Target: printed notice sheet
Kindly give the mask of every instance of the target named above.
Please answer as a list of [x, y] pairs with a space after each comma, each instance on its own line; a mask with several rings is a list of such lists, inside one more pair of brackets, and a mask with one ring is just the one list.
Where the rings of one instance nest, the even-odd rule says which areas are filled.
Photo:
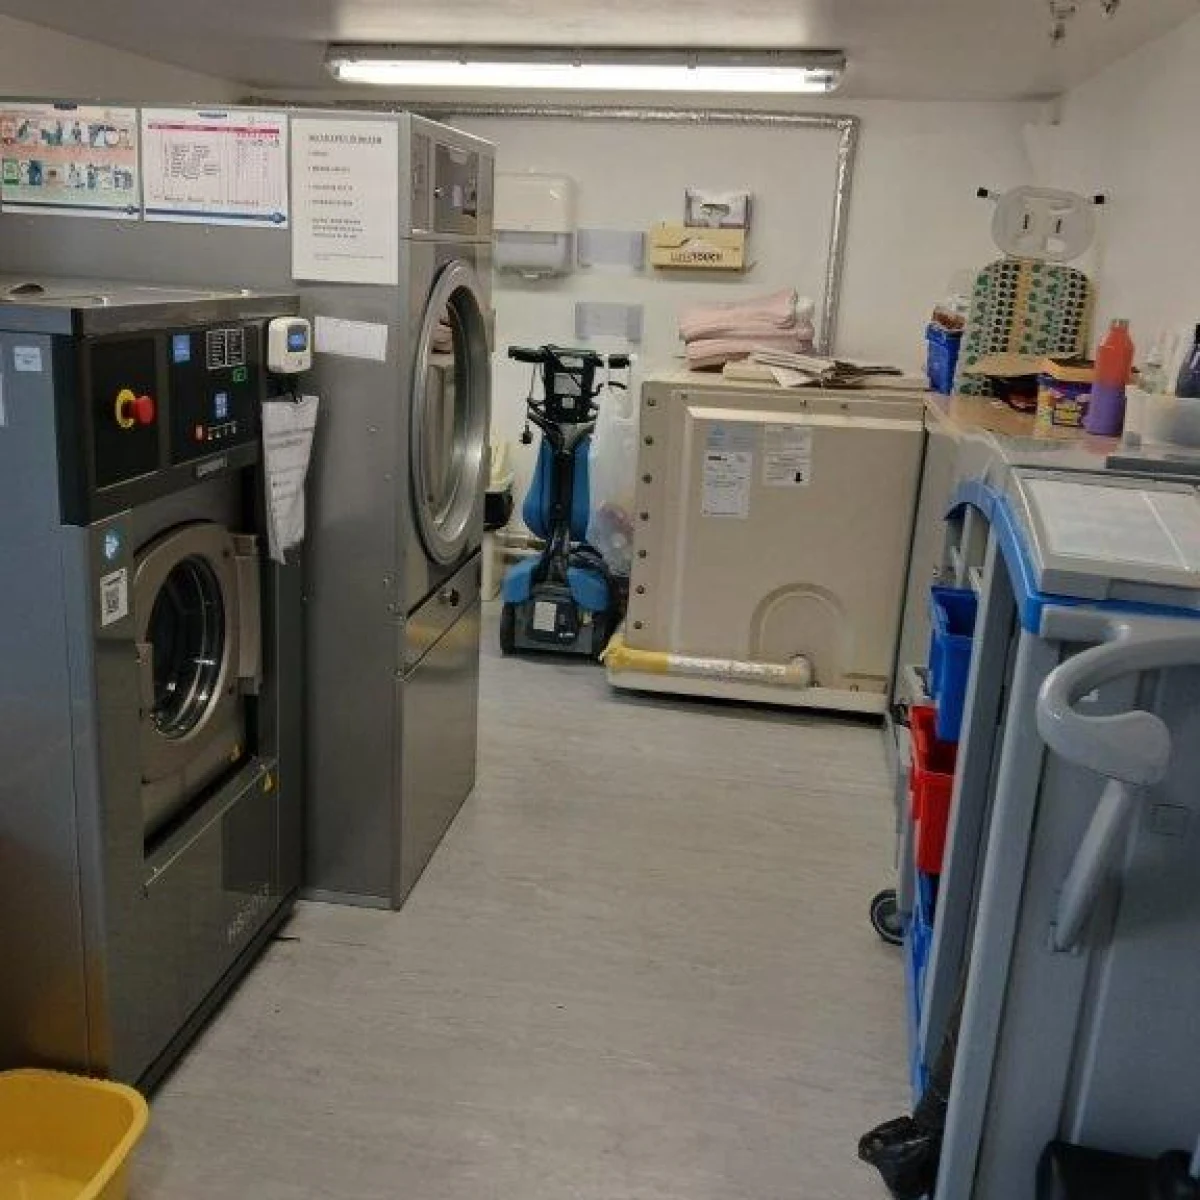
[[293, 121], [292, 186], [293, 203], [292, 262], [294, 279], [394, 286], [398, 283], [399, 196], [398, 134], [395, 122], [297, 118]]
[[721, 422], [709, 426], [705, 440], [701, 501], [701, 515], [705, 517], [724, 517], [745, 520], [749, 517], [750, 497], [753, 477], [757, 426], [744, 422]]
[[764, 426], [763, 443], [763, 484], [769, 487], [786, 487], [809, 486], [812, 479], [813, 446], [814, 436], [812, 427], [789, 424], [768, 424]]
[[0, 206], [4, 211], [135, 219], [141, 210], [136, 109], [129, 108], [8, 102], [0, 105]]
[[144, 212], [146, 220], [284, 228], [288, 225], [288, 120], [285, 113], [245, 110], [143, 109], [142, 134], [144, 180]]
[[316, 396], [304, 396], [297, 399], [287, 398], [270, 401], [262, 406], [262, 432], [264, 447], [269, 554], [277, 562], [284, 562], [286, 551], [302, 542], [305, 534], [305, 486], [320, 402]]

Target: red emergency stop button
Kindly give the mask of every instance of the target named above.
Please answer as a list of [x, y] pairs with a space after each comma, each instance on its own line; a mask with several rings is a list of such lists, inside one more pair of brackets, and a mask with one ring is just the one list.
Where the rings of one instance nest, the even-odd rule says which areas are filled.
[[156, 419], [157, 409], [155, 399], [148, 395], [141, 395], [136, 397], [132, 406], [135, 419], [139, 425], [146, 426], [152, 425]]

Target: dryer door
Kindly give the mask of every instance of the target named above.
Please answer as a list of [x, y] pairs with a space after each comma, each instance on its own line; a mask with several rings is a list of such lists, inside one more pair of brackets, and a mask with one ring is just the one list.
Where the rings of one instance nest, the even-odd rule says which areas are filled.
[[457, 562], [470, 547], [472, 531], [480, 525], [486, 480], [491, 384], [487, 323], [477, 278], [466, 262], [454, 261], [437, 275], [428, 299], [416, 355], [411, 416], [411, 470], [414, 510], [423, 547], [431, 560], [444, 566]]
[[179, 526], [150, 543], [138, 556], [134, 576], [134, 605], [139, 673], [143, 812], [148, 840], [188, 809], [213, 783], [239, 763], [245, 755], [246, 728], [242, 682], [257, 677], [257, 664], [248, 662], [247, 650], [257, 654], [259, 613], [255, 540], [236, 536], [217, 523], [199, 522]]

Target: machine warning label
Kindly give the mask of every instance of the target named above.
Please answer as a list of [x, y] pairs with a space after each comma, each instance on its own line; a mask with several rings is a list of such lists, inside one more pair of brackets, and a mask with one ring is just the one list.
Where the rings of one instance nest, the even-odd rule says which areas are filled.
[[129, 600], [128, 569], [122, 568], [100, 578], [99, 582], [100, 598], [100, 625], [104, 627], [120, 621], [129, 614]]
[[701, 511], [704, 517], [729, 517], [745, 520], [749, 517], [750, 492], [754, 469], [754, 453], [747, 451], [710, 450], [705, 451]]
[[763, 485], [770, 487], [787, 487], [808, 486], [812, 480], [813, 431], [811, 427], [791, 424], [767, 424], [764, 428], [763, 455]]
[[540, 632], [553, 633], [556, 629], [557, 607], [555, 603], [547, 601], [535, 601], [532, 622], [532, 628]]
[[42, 352], [39, 346], [14, 346], [13, 351], [13, 364], [15, 372], [30, 373], [41, 373], [43, 369]]

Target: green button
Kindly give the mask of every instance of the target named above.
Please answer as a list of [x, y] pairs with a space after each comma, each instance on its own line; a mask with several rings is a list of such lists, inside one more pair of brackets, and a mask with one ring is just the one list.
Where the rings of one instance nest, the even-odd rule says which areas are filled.
[[248, 378], [248, 371], [246, 366], [234, 368], [232, 375], [232, 379], [234, 383], [245, 383]]

